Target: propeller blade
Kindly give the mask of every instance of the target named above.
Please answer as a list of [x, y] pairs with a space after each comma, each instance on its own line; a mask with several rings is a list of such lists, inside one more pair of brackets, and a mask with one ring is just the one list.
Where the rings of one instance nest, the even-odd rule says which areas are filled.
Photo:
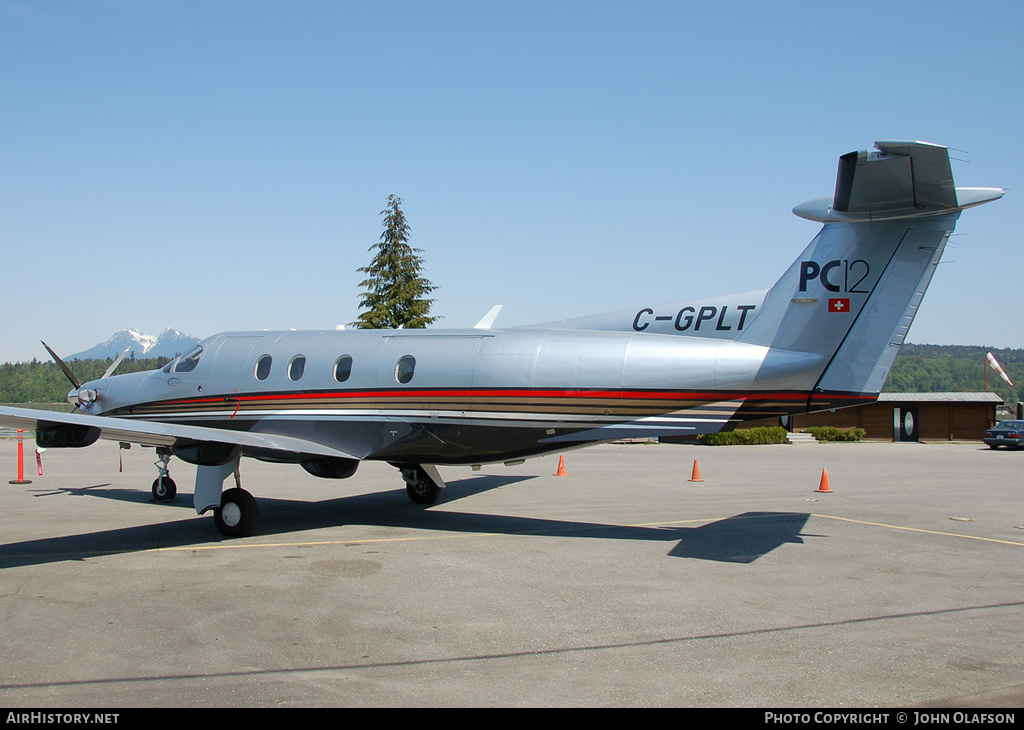
[[103, 374], [100, 379], [104, 379], [110, 376], [120, 364], [131, 348], [129, 347], [124, 350], [114, 361], [106, 370]]
[[54, 360], [60, 367], [71, 382], [75, 388], [80, 388], [82, 383], [74, 374], [68, 365], [64, 363], [61, 359], [42, 339], [41, 342], [45, 348]]

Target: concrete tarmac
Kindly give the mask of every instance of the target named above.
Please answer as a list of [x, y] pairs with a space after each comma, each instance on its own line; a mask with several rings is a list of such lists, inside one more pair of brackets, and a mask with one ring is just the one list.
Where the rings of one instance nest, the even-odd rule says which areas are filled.
[[[449, 484], [439, 503], [426, 509], [408, 501], [397, 469], [369, 462], [347, 481], [316, 480], [298, 467], [242, 461], [242, 484], [259, 499], [260, 527], [252, 538], [227, 540], [190, 506], [194, 467], [171, 462], [180, 495], [168, 505], [151, 502], [153, 450], [118, 451], [116, 444], [44, 452], [38, 477], [31, 442], [26, 444], [28, 485], [16, 485], [15, 440], [0, 441], [0, 707], [426, 706], [1017, 707], [1024, 705], [1024, 452], [991, 451], [979, 444], [832, 444], [785, 446], [608, 445], [564, 453], [568, 476], [555, 476], [558, 454], [511, 467], [440, 468]], [[823, 468], [828, 468], [830, 493], [817, 493]], [[695, 459], [704, 482], [689, 482]]]

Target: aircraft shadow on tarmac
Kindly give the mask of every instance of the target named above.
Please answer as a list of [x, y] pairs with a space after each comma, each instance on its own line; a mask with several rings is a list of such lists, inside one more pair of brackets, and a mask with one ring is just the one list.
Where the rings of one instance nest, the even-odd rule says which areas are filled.
[[802, 533], [809, 515], [805, 513], [748, 512], [687, 530], [686, 534], [669, 554], [673, 556], [734, 563], [750, 563], [786, 543], [803, 544]]
[[[56, 487], [32, 489], [32, 497], [43, 498], [65, 495], [72, 496], [87, 496], [129, 503], [156, 503], [149, 492], [137, 489], [111, 488], [109, 482], [81, 487]], [[510, 484], [534, 478], [533, 476], [516, 476], [482, 475], [467, 479], [449, 481], [440, 502], [447, 503], [469, 496], [478, 494]], [[192, 494], [179, 492], [177, 498], [169, 502], [163, 502], [161, 506], [183, 508], [189, 510], [193, 509]], [[403, 493], [396, 488], [395, 494]], [[258, 498], [260, 502], [271, 501]]]
[[38, 498], [44, 498], [62, 495], [75, 496], [88, 496], [123, 502], [142, 503], [153, 500], [145, 493], [139, 490], [119, 489], [108, 489], [110, 483], [104, 483], [81, 487], [67, 487], [45, 488], [32, 490], [32, 496]]
[[[313, 502], [260, 497], [260, 530], [254, 541], [311, 530], [356, 525], [404, 528], [457, 533], [477, 533], [661, 542], [674, 543], [667, 556], [735, 563], [750, 563], [786, 543], [803, 544], [801, 533], [809, 516], [803, 513], [747, 512], [696, 527], [623, 525], [427, 509], [409, 502], [403, 490], [392, 490]], [[194, 519], [53, 537], [0, 545], [0, 569], [43, 564], [164, 548], [196, 546], [218, 541], [210, 516], [198, 516]], [[449, 506], [458, 499], [533, 477], [484, 476], [450, 482], [440, 506]], [[94, 486], [60, 492], [134, 502], [145, 501], [144, 493], [125, 490], [104, 490]], [[179, 494], [175, 502], [154, 506], [154, 510], [171, 506], [191, 508], [191, 495]]]

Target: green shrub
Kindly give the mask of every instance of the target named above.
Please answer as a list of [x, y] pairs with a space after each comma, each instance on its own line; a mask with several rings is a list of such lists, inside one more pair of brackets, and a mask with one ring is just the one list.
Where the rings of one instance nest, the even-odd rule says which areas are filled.
[[787, 429], [777, 426], [775, 427], [757, 427], [713, 434], [704, 434], [697, 437], [697, 442], [706, 445], [739, 445], [762, 444], [778, 444], [785, 443], [787, 436]]
[[811, 434], [819, 441], [830, 442], [840, 442], [842, 441], [853, 442], [862, 440], [865, 434], [865, 430], [857, 427], [843, 428], [832, 426], [815, 426], [804, 429]]

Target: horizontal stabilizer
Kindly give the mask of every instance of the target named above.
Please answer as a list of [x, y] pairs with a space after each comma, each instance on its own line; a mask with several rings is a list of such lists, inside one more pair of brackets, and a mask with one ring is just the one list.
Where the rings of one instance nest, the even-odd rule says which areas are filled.
[[834, 196], [816, 199], [803, 204], [793, 210], [796, 215], [823, 223], [894, 220], [943, 214], [991, 201], [1002, 196], [1003, 190], [996, 188], [955, 188], [947, 148], [929, 143], [902, 141], [877, 141], [877, 153], [864, 150], [843, 155], [840, 159]]

